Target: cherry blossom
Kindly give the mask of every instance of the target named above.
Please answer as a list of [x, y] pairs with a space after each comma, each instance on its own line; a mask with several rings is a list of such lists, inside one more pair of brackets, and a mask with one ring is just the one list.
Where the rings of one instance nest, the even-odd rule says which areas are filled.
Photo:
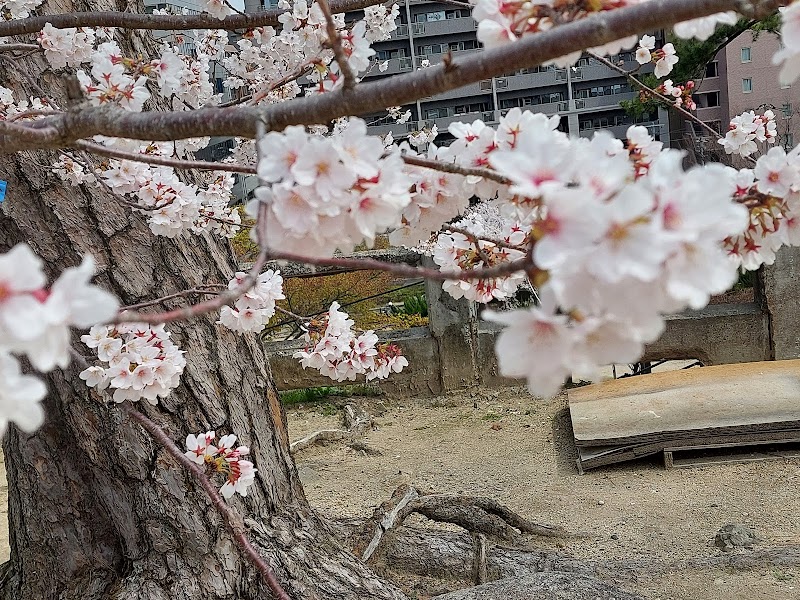
[[[180, 377], [186, 364], [183, 353], [170, 339], [170, 335], [163, 325], [151, 326], [144, 324], [126, 323], [113, 326], [98, 325], [92, 328], [89, 334], [80, 337], [83, 343], [95, 351], [101, 364], [88, 367], [80, 375], [88, 385], [101, 391], [107, 388], [113, 389], [113, 400], [117, 402], [145, 400], [151, 404], [156, 405], [159, 397], [166, 397], [180, 382]], [[103, 369], [102, 375], [98, 369]]]
[[654, 75], [658, 78], [664, 77], [670, 73], [679, 60], [674, 47], [672, 43], [667, 43], [660, 49], [653, 53], [656, 60]]
[[746, 112], [733, 118], [730, 122], [729, 130], [724, 138], [717, 141], [724, 147], [727, 154], [737, 154], [744, 157], [752, 156], [758, 149], [757, 142], [775, 143], [777, 135], [777, 128], [773, 111], [768, 110], [762, 115], [756, 115], [754, 111]]
[[794, 2], [788, 6], [779, 8], [782, 20], [781, 35], [782, 48], [773, 56], [773, 64], [782, 66], [779, 77], [781, 85], [788, 86], [795, 82], [800, 75], [800, 3]]
[[258, 166], [259, 175], [267, 184], [256, 189], [255, 198], [247, 207], [248, 214], [256, 216], [260, 202], [268, 205], [267, 230], [269, 241], [285, 251], [308, 256], [330, 256], [335, 250], [350, 251], [361, 242], [372, 244], [377, 233], [400, 225], [402, 211], [410, 202], [411, 179], [404, 173], [402, 161], [396, 147], [387, 151], [379, 138], [366, 136], [366, 123], [360, 119], [350, 119], [341, 134], [335, 138], [321, 138], [305, 132], [302, 127], [291, 127], [282, 133], [270, 132], [260, 142], [263, 157]]
[[47, 387], [38, 377], [22, 374], [19, 363], [15, 357], [0, 348], [0, 432], [4, 433], [10, 421], [27, 433], [32, 433], [40, 427], [44, 421], [44, 412], [40, 403], [47, 393]]
[[679, 37], [687, 39], [693, 37], [702, 40], [706, 40], [712, 35], [718, 24], [728, 25], [732, 25], [736, 24], [738, 17], [735, 12], [725, 12], [676, 24], [673, 29], [675, 34]]
[[257, 470], [251, 462], [241, 458], [250, 454], [249, 448], [245, 446], [235, 446], [237, 437], [231, 434], [222, 436], [215, 445], [216, 431], [187, 435], [185, 456], [199, 465], [204, 465], [209, 473], [222, 473], [226, 479], [220, 490], [221, 495], [226, 499], [230, 499], [236, 492], [242, 496], [247, 496], [248, 487], [253, 484]]
[[56, 29], [48, 22], [38, 36], [38, 40], [44, 51], [45, 57], [55, 69], [67, 66], [77, 66], [90, 60], [95, 41], [95, 30], [88, 28], [77, 28]]
[[[283, 280], [278, 271], [269, 270], [258, 276], [254, 286], [236, 300], [233, 307], [223, 306], [221, 310], [219, 323], [234, 331], [258, 333], [264, 329], [271, 318], [275, 313], [275, 301], [285, 298], [282, 287]], [[228, 284], [228, 289], [235, 289], [241, 286], [246, 274], [238, 271], [235, 276]]]
[[43, 0], [2, 0], [0, 3], [0, 10], [4, 12], [7, 11], [12, 19], [19, 19], [29, 17], [31, 12], [41, 5]]
[[307, 326], [307, 331], [304, 337], [306, 344], [305, 348], [294, 353], [294, 357], [299, 359], [303, 368], [312, 368], [335, 381], [355, 380], [359, 375], [365, 375], [367, 380], [387, 378], [392, 372], [397, 373], [409, 364], [396, 344], [380, 344], [377, 335], [372, 331], [366, 331], [357, 336], [353, 329], [354, 322], [345, 312], [341, 311], [338, 302], [333, 302], [328, 311], [321, 319], [312, 319]]
[[[514, 221], [505, 218], [502, 228], [490, 230], [484, 226], [484, 222], [475, 214], [454, 224], [471, 232], [475, 237], [471, 240], [462, 233], [443, 233], [438, 236], [433, 251], [433, 260], [444, 271], [459, 272], [463, 270], [493, 266], [520, 259], [524, 256], [524, 251], [513, 247], [521, 248], [526, 239], [525, 229]], [[510, 298], [525, 279], [524, 273], [520, 272], [507, 277], [473, 281], [449, 280], [444, 282], [443, 289], [455, 298], [465, 298], [479, 302], [486, 303], [494, 299], [502, 300]], [[507, 245], [500, 246], [495, 242], [479, 239], [483, 236], [502, 241]]]
[[650, 63], [652, 59], [652, 53], [655, 48], [656, 40], [655, 36], [644, 35], [639, 42], [639, 46], [636, 51], [635, 56], [636, 61], [641, 65], [644, 65]]

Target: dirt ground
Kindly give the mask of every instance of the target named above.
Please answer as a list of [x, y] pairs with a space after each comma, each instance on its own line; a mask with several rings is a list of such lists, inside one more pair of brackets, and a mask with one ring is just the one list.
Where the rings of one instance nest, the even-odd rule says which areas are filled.
[[[534, 521], [561, 526], [572, 532], [588, 532], [589, 537], [542, 541], [542, 546], [587, 559], [604, 560], [647, 558], [671, 562], [682, 558], [718, 556], [720, 552], [713, 544], [714, 535], [725, 523], [747, 524], [763, 539], [759, 547], [800, 542], [800, 459], [685, 469], [666, 470], [655, 460], [605, 468], [578, 475], [564, 394], [549, 402], [536, 401], [522, 388], [508, 388], [501, 391], [482, 391], [403, 403], [367, 399], [370, 410], [377, 412], [377, 429], [366, 436], [367, 445], [382, 452], [381, 456], [366, 455], [339, 443], [303, 450], [298, 457], [298, 467], [312, 505], [329, 514], [366, 517], [403, 482], [442, 492], [488, 496], [500, 500]], [[653, 600], [786, 600], [800, 598], [800, 568], [767, 566], [746, 572], [712, 569], [654, 574], [624, 586]], [[317, 429], [337, 427], [339, 417], [329, 404], [292, 408], [288, 415], [290, 436], [295, 440]]]

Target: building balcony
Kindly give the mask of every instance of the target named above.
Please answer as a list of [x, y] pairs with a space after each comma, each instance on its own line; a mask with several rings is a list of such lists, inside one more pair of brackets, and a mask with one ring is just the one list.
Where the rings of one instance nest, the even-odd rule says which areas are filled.
[[409, 121], [403, 124], [397, 123], [386, 123], [375, 125], [367, 125], [368, 135], [379, 136], [383, 137], [390, 132], [395, 139], [407, 136], [409, 132], [418, 130], [417, 123], [414, 121]]
[[462, 18], [444, 19], [439, 21], [435, 21], [415, 23], [411, 24], [411, 33], [415, 39], [423, 37], [445, 35], [475, 31], [477, 28], [477, 22], [471, 17], [460, 17]]
[[[427, 60], [432, 65], [440, 63], [448, 53], [438, 53], [434, 54], [420, 55], [416, 56], [417, 67], [422, 67], [423, 61]], [[475, 48], [473, 49], [452, 51], [453, 56], [459, 56], [482, 51], [482, 48]]]
[[413, 67], [413, 62], [411, 57], [401, 57], [397, 58], [388, 59], [388, 68], [384, 71], [380, 71], [379, 64], [385, 62], [376, 58], [373, 58], [368, 72], [367, 77], [378, 75], [391, 75], [411, 71]]
[[[542, 113], [550, 116], [556, 114], [566, 113], [568, 110], [568, 102], [564, 101], [562, 102], [558, 102], [528, 105], [520, 107], [522, 111], [529, 111], [533, 113]], [[500, 114], [504, 116], [509, 112], [510, 108], [500, 110]]]
[[416, 130], [420, 130], [426, 127], [431, 127], [434, 123], [440, 132], [446, 131], [451, 123], [463, 122], [464, 123], [471, 123], [477, 120], [481, 120], [488, 125], [494, 125], [497, 121], [497, 116], [495, 111], [484, 111], [480, 112], [467, 113], [445, 117], [422, 120], [417, 123]]
[[[603, 79], [607, 79], [624, 76], [620, 73], [602, 64], [592, 62], [587, 66], [576, 67], [571, 74], [572, 81], [587, 81]], [[623, 68], [627, 71], [633, 71], [641, 66], [635, 61], [628, 61], [618, 66]]]
[[490, 94], [492, 89], [491, 84], [491, 80], [485, 80], [480, 82], [457, 88], [437, 95], [432, 97], [428, 97], [420, 99], [422, 103], [460, 98], [468, 98], [488, 94]]
[[[597, 131], [608, 131], [618, 139], [625, 139], [628, 131], [632, 124], [623, 124], [614, 126], [595, 128], [589, 128], [581, 129], [579, 133], [580, 137], [587, 138], [592, 138]], [[651, 136], [658, 138], [662, 131], [662, 124], [658, 122], [651, 122], [638, 124], [646, 127]]]
[[566, 82], [566, 72], [562, 69], [536, 73], [520, 74], [496, 78], [496, 87], [498, 92], [505, 91], [513, 91], [553, 85], [562, 84]]
[[408, 38], [408, 31], [409, 33], [408, 25], [404, 24], [398, 24], [396, 31], [391, 32], [390, 37], [391, 40], [400, 39], [404, 39]]
[[588, 98], [573, 99], [574, 109], [576, 111], [619, 108], [620, 102], [634, 99], [639, 95], [635, 92], [627, 92], [619, 94], [613, 94]]
[[728, 124], [728, 120], [721, 106], [714, 107], [704, 107], [706, 108], [698, 107], [695, 115], [702, 121], [707, 123], [713, 121], [724, 122], [724, 126], [727, 128]]

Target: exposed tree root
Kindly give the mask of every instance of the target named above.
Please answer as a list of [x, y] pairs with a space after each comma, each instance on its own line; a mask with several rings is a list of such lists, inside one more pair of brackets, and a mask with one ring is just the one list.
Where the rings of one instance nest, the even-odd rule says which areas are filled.
[[363, 409], [353, 404], [347, 404], [343, 410], [342, 418], [344, 429], [328, 429], [316, 431], [290, 444], [290, 452], [293, 454], [319, 443], [348, 440], [348, 445], [355, 450], [364, 452], [368, 454], [381, 455], [380, 451], [371, 448], [362, 440], [358, 439], [374, 426], [374, 422], [371, 416]]
[[551, 573], [536, 573], [525, 576], [499, 580], [475, 587], [450, 593], [436, 597], [435, 600], [644, 600], [642, 596], [627, 592], [615, 586], [591, 577], [565, 573], [549, 572]]
[[336, 441], [351, 437], [350, 433], [346, 431], [337, 429], [329, 429], [316, 431], [299, 440], [291, 443], [289, 451], [293, 454], [318, 443], [332, 441]]
[[[397, 488], [391, 498], [378, 507], [364, 525], [354, 544], [354, 551], [366, 561], [372, 556], [386, 533], [398, 527], [413, 513], [417, 513], [431, 520], [455, 524], [473, 533], [481, 535], [475, 537], [475, 543], [485, 548], [486, 536], [513, 542], [522, 533], [551, 537], [559, 537], [569, 535], [561, 529], [533, 523], [496, 501], [486, 498], [425, 493], [405, 484]], [[477, 563], [473, 569], [475, 579], [485, 581], [484, 569]]]

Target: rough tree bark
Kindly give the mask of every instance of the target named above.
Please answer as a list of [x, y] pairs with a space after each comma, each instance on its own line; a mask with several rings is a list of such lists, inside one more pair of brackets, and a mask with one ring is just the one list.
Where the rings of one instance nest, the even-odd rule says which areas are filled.
[[[105, 404], [78, 379], [79, 366], [50, 375], [45, 425], [32, 436], [11, 428], [4, 441], [9, 484], [9, 506], [12, 555], [3, 572], [4, 596], [17, 599], [84, 598], [268, 598], [269, 594], [239, 552], [201, 490], [154, 442], [116, 407]], [[179, 389], [156, 407], [140, 406], [179, 443], [188, 433], [215, 429], [219, 434], [234, 433], [251, 448], [259, 474], [247, 498], [233, 501], [242, 514], [250, 518], [251, 536], [293, 598], [402, 598], [402, 593], [343, 550], [309, 508], [289, 452], [286, 422], [264, 352], [255, 336], [238, 335], [215, 325], [215, 314], [168, 327], [189, 361]], [[0, 209], [0, 253], [20, 242], [27, 242], [44, 261], [51, 278], [89, 252], [98, 261], [98, 282], [128, 304], [155, 298], [206, 282], [227, 282], [235, 270], [229, 246], [202, 235], [172, 241], [151, 235], [144, 219], [119, 204], [102, 189], [65, 186], [47, 167], [59, 156], [52, 151], [0, 157], [0, 179], [8, 181], [8, 194]], [[0, 60], [0, 81], [22, 98], [38, 94], [34, 82], [64, 107], [63, 74], [50, 71], [40, 55], [12, 62]], [[131, 10], [124, 0], [74, 3], [57, 0], [42, 7], [49, 13], [82, 10]], [[131, 31], [117, 36], [135, 50], [145, 50], [149, 42]], [[74, 348], [83, 348], [75, 335]]]

